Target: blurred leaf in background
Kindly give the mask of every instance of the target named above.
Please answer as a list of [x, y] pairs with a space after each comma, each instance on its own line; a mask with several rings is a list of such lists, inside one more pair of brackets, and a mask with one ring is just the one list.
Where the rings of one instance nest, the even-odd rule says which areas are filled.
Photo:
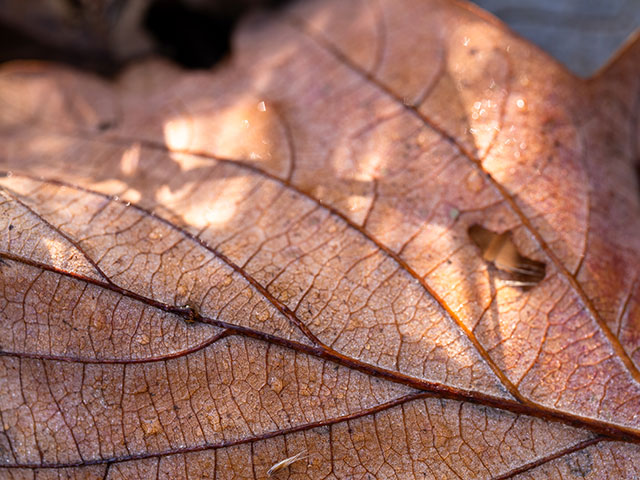
[[[31, 58], [65, 62], [106, 75], [116, 74], [127, 63], [148, 55], [164, 55], [188, 68], [208, 68], [229, 53], [230, 36], [238, 20], [256, 8], [290, 4], [289, 0], [0, 0], [0, 61]], [[548, 52], [580, 76], [588, 77], [600, 68], [640, 24], [640, 1], [633, 0], [476, 0], [477, 4], [506, 22], [510, 27]]]

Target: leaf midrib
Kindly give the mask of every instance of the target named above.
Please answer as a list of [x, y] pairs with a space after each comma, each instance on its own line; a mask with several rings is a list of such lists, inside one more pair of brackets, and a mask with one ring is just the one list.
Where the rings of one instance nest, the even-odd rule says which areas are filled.
[[[525, 405], [516, 401], [430, 382], [361, 362], [340, 354], [325, 346], [314, 347], [285, 339], [243, 327], [200, 316], [199, 321], [217, 326], [225, 329], [224, 336], [239, 335], [264, 341], [334, 362], [334, 363], [397, 383], [409, 386], [421, 391], [401, 400], [397, 399], [371, 408], [382, 410], [413, 399], [432, 396], [477, 404], [483, 406], [546, 419], [589, 430], [604, 438], [640, 443], [640, 433], [632, 429], [547, 408], [543, 406]], [[187, 318], [194, 313], [184, 308], [165, 304], [119, 287], [93, 278], [87, 278], [15, 255], [0, 253], [1, 257], [75, 278], [115, 292], [137, 300], [160, 310]], [[127, 456], [120, 459], [109, 459], [65, 466], [85, 466], [98, 463], [110, 463], [165, 455], [228, 446], [220, 444], [191, 447], [187, 450], [159, 452], [142, 456]], [[382, 251], [387, 251], [386, 247], [379, 244], [363, 230], [330, 206], [322, 205], [374, 242]], [[282, 180], [251, 166], [236, 161], [211, 158], [215, 161], [231, 163], [236, 166], [245, 167], [285, 184]], [[113, 201], [125, 203], [98, 192], [68, 184], [58, 180], [49, 181], [72, 188], [79, 188], [93, 194], [101, 195]], [[295, 426], [293, 432], [321, 426], [314, 423]], [[338, 417], [331, 420], [323, 420], [324, 425], [341, 422], [350, 418]], [[161, 217], [159, 218], [184, 235], [190, 235]], [[275, 436], [290, 432], [283, 430], [265, 433], [265, 435]], [[359, 417], [372, 413], [367, 410], [351, 414]], [[22, 465], [26, 468], [43, 468], [48, 465]], [[244, 438], [237, 442], [250, 442], [261, 438]], [[132, 206], [155, 217], [153, 213], [134, 205]], [[24, 356], [1, 351], [0, 355]], [[166, 150], [154, 143], [151, 147]], [[296, 187], [288, 184], [288, 187], [298, 191]], [[532, 463], [530, 468], [534, 468], [537, 464]], [[56, 361], [55, 357], [46, 360]], [[43, 357], [36, 355], [31, 355], [36, 358]], [[391, 257], [396, 255], [389, 251]], [[586, 444], [578, 448], [586, 448]], [[406, 268], [411, 273], [410, 266]], [[55, 467], [64, 465], [49, 465]], [[572, 451], [578, 449], [577, 445]]]
[[[168, 149], [166, 145], [149, 140], [140, 141], [122, 136], [111, 136], [107, 139], [98, 137], [91, 138], [92, 141], [113, 145], [134, 141], [146, 148], [167, 152], [188, 154], [224, 164], [228, 164], [238, 168], [246, 169], [271, 180], [301, 196], [310, 200], [318, 206], [344, 222], [347, 226], [356, 231], [392, 260], [422, 287], [427, 294], [437, 303], [471, 343], [478, 354], [496, 376], [504, 388], [515, 398], [523, 404], [535, 405], [535, 403], [522, 396], [516, 387], [496, 364], [472, 332], [449, 306], [407, 262], [398, 254], [372, 236], [361, 226], [355, 223], [351, 219], [336, 208], [319, 200], [288, 181], [248, 163], [233, 159], [217, 157], [205, 152], [189, 150]], [[325, 346], [288, 307], [278, 300], [244, 270], [223, 254], [209, 246], [198, 237], [186, 232], [163, 217], [134, 204], [130, 205], [142, 211], [198, 243], [240, 274], [253, 286], [277, 309], [308, 338], [317, 345]], [[47, 179], [48, 182], [86, 191], [116, 201], [111, 196], [74, 185], [56, 179]], [[77, 133], [59, 132], [59, 135], [86, 140]], [[23, 176], [36, 179], [25, 173], [19, 173]], [[95, 132], [79, 132], [89, 134]]]
[[[592, 431], [597, 434], [613, 439], [627, 441], [640, 444], [640, 432], [631, 428], [613, 424], [556, 410], [540, 405], [527, 405], [510, 399], [427, 381], [353, 359], [324, 346], [313, 346], [286, 339], [245, 327], [231, 324], [205, 316], [197, 315], [196, 321], [216, 326], [238, 335], [263, 341], [326, 360], [363, 373], [420, 390], [424, 395], [478, 404], [484, 406], [558, 422]], [[194, 313], [186, 308], [166, 304], [149, 298], [116, 285], [106, 283], [94, 278], [86, 277], [16, 255], [7, 253], [0, 253], [0, 258], [18, 262], [92, 284], [138, 301], [147, 305], [184, 318], [190, 318]], [[0, 356], [20, 356], [20, 353], [0, 352]], [[30, 357], [41, 358], [37, 354]]]
[[[199, 321], [226, 329], [233, 333], [265, 341], [331, 361], [350, 368], [397, 383], [403, 384], [441, 397], [462, 401], [466, 401], [516, 413], [539, 417], [587, 429], [609, 438], [640, 443], [640, 432], [634, 429], [553, 409], [540, 404], [526, 403], [431, 382], [356, 360], [341, 354], [320, 343], [314, 347], [248, 328], [231, 324], [207, 317], [199, 316]], [[391, 257], [398, 260], [399, 266], [406, 265], [407, 272], [423, 283], [422, 279], [397, 255], [379, 242], [333, 207], [322, 203], [279, 178], [252, 165], [229, 159], [222, 159], [202, 153], [187, 152], [191, 154], [248, 169], [274, 180], [315, 201], [358, 231]], [[90, 278], [82, 279], [104, 288], [114, 289], [118, 293], [138, 300], [165, 311], [187, 318], [194, 313], [183, 307], [168, 305], [116, 286], [111, 286]], [[59, 180], [39, 180], [81, 190], [104, 197], [119, 203], [128, 203], [105, 194]], [[0, 254], [0, 256], [79, 278], [79, 276], [20, 257]], [[192, 236], [167, 220], [135, 204], [129, 205], [157, 219], [186, 236]], [[166, 147], [155, 142], [145, 141], [144, 146], [166, 151]], [[199, 239], [193, 237], [206, 248], [210, 248]], [[115, 142], [130, 140], [111, 138]], [[114, 143], [100, 139], [96, 139], [108, 143]], [[440, 305], [446, 310], [446, 304]], [[31, 176], [22, 173], [26, 178]]]

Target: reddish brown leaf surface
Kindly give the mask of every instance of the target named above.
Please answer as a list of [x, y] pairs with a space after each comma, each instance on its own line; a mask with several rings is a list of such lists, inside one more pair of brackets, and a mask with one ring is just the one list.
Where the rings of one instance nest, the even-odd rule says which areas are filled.
[[[129, 70], [112, 84], [53, 65], [6, 64], [0, 74], [0, 156], [4, 173], [0, 181], [0, 476], [4, 478], [263, 478], [274, 463], [302, 452], [308, 456], [277, 472], [278, 478], [632, 479], [640, 475], [640, 208], [634, 166], [637, 157], [640, 43], [631, 44], [601, 75], [582, 81], [487, 15], [465, 4], [433, 1], [343, 1], [302, 2], [281, 13], [247, 22], [236, 37], [233, 61], [208, 73], [188, 73], [155, 61]], [[527, 291], [507, 283], [466, 234], [475, 223], [492, 232], [512, 231], [510, 239], [521, 256], [546, 264], [545, 279]]]

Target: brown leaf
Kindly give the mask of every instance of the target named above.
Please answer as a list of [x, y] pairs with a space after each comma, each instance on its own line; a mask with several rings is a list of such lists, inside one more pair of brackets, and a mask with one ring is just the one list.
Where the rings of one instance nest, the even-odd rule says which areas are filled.
[[[112, 84], [53, 65], [18, 63], [4, 65], [0, 77], [0, 156], [5, 174], [0, 180], [0, 312], [0, 455], [2, 477], [149, 478], [265, 478], [270, 466], [303, 451], [309, 456], [273, 476], [303, 478], [636, 478], [640, 473], [640, 281], [640, 204], [633, 166], [637, 157], [640, 43], [632, 43], [604, 72], [589, 81], [580, 80], [482, 12], [465, 4], [435, 1], [332, 1], [303, 2], [270, 18], [254, 18], [237, 34], [232, 62], [211, 72], [187, 73], [157, 61], [133, 68]], [[492, 232], [509, 232], [519, 255], [546, 265], [545, 279], [528, 291], [499, 283], [466, 232], [475, 223]]]

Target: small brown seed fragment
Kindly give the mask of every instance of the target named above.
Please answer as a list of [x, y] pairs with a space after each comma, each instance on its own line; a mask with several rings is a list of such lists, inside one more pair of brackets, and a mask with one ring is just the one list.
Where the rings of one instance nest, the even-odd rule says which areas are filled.
[[186, 323], [193, 323], [200, 318], [200, 314], [198, 308], [190, 304], [187, 304], [180, 308], [183, 315], [183, 318]]

